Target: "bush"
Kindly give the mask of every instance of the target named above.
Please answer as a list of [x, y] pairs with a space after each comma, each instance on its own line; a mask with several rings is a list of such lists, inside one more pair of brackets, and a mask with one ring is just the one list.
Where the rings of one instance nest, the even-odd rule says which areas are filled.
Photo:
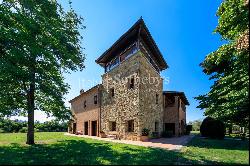
[[4, 133], [5, 131], [4, 130], [0, 128], [0, 133]]
[[219, 120], [215, 120], [212, 125], [211, 128], [212, 126], [212, 131], [213, 131], [211, 136], [209, 137], [213, 138], [224, 139], [225, 135], [225, 126], [223, 122]]
[[149, 134], [149, 132], [150, 130], [146, 128], [142, 129], [142, 136], [148, 136]]
[[188, 135], [189, 135], [192, 130], [192, 125], [186, 125], [186, 130], [185, 134]]
[[200, 132], [203, 137], [207, 137], [214, 138], [223, 139], [225, 135], [225, 126], [223, 122], [219, 120], [214, 120], [213, 118], [209, 117], [208, 117], [204, 119], [202, 123], [200, 128]]
[[213, 132], [210, 130], [212, 130], [211, 125], [213, 120], [214, 122], [214, 119], [210, 117], [206, 117], [203, 121], [200, 128], [200, 132], [203, 137], [208, 137], [212, 134], [209, 133]]
[[[7, 119], [0, 118], [0, 126], [1, 132], [11, 133], [14, 132], [27, 132], [25, 131], [28, 124], [27, 125], [27, 121], [16, 120], [12, 120], [5, 118]], [[53, 121], [43, 122], [43, 123], [36, 121], [34, 127], [36, 128], [33, 130], [37, 131], [42, 132], [52, 132], [67, 131], [67, 128], [68, 126], [66, 122], [60, 122], [57, 120], [51, 120]]]
[[168, 131], [163, 131], [162, 133], [162, 137], [169, 138], [167, 137], [172, 137], [173, 135], [173, 131], [171, 130], [166, 130]]
[[19, 132], [24, 133], [26, 133], [28, 131], [27, 127], [22, 127], [19, 131]]
[[200, 129], [200, 125], [201, 127], [202, 120], [194, 120], [196, 121], [190, 121], [188, 124], [188, 125], [192, 125], [192, 131], [199, 131]]

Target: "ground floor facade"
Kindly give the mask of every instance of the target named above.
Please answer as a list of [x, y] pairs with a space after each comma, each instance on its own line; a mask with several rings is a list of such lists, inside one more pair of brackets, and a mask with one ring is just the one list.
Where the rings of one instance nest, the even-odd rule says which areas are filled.
[[[72, 123], [70, 125], [69, 129], [69, 133], [76, 134], [91, 136], [100, 136], [100, 132], [104, 132], [106, 135], [113, 136], [115, 135], [118, 139], [122, 139], [129, 140], [139, 141], [141, 136], [141, 132], [143, 128], [149, 128], [149, 126], [153, 126], [153, 131], [151, 128], [149, 137], [158, 138], [162, 136], [163, 132], [167, 132], [171, 131], [171, 136], [180, 136], [184, 134], [185, 132], [185, 127], [186, 125], [182, 119], [181, 123], [168, 121], [168, 122], [161, 120], [157, 120], [150, 122], [152, 123], [147, 123], [147, 125], [141, 125], [145, 123], [140, 123], [140, 119], [136, 118], [132, 119], [134, 120], [122, 119], [117, 120], [111, 119], [105, 119], [101, 120], [98, 113], [97, 115], [94, 110], [89, 112], [84, 117], [84, 114], [79, 115], [76, 120]], [[106, 123], [102, 123], [105, 122], [106, 120]], [[161, 122], [163, 123], [158, 123]]]
[[[101, 137], [103, 133], [107, 136], [114, 136], [119, 139], [132, 140], [137, 141], [141, 139], [143, 129], [149, 129], [149, 137], [154, 138], [162, 137], [164, 134], [170, 136], [180, 136], [185, 134], [186, 120], [186, 114], [185, 103], [183, 104], [184, 99], [180, 97], [179, 93], [163, 94], [158, 103], [154, 103], [154, 95], [148, 94], [146, 100], [144, 101], [137, 97], [136, 89], [130, 91], [126, 91], [127, 97], [123, 97], [111, 98], [107, 93], [106, 98], [104, 92], [100, 93], [99, 87], [97, 86], [83, 93], [71, 101], [71, 109], [74, 116], [72, 123], [69, 126], [68, 132], [74, 134], [93, 136], [97, 136]], [[102, 99], [99, 97], [102, 96]]]

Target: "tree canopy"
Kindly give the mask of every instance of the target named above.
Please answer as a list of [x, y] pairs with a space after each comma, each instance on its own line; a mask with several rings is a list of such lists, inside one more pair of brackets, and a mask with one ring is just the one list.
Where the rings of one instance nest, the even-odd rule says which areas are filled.
[[[71, 6], [69, 1], [70, 9], [66, 12], [56, 0], [4, 0], [0, 5], [0, 116], [21, 115], [28, 115], [28, 133], [32, 135], [34, 127], [34, 110], [41, 110], [60, 119], [68, 119], [71, 115], [70, 111], [64, 104], [64, 95], [69, 91], [69, 85], [64, 82], [63, 72], [69, 72], [83, 69], [85, 56], [81, 44], [82, 37], [79, 31], [82, 28], [86, 28], [82, 25], [83, 19], [77, 15]], [[33, 144], [32, 137], [27, 137], [31, 139], [30, 144]]]
[[210, 79], [215, 81], [207, 94], [201, 95], [195, 98], [200, 101], [198, 108], [205, 109], [205, 115], [213, 117], [225, 121], [223, 122], [238, 124], [242, 126], [247, 126], [249, 123], [249, 51], [249, 0], [224, 0], [217, 11], [218, 21], [218, 25], [215, 30], [215, 33], [219, 33], [222, 39], [226, 40], [226, 44], [223, 45], [215, 51], [206, 56], [205, 60], [201, 64], [204, 73], [210, 76]]

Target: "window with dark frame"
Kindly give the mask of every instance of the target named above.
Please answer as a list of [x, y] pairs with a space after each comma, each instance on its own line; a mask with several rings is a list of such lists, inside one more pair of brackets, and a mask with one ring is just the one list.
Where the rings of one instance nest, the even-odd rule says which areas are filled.
[[155, 122], [155, 132], [158, 132], [159, 130], [159, 122]]
[[134, 132], [134, 120], [129, 120], [128, 123], [128, 132]]
[[159, 96], [160, 95], [156, 94], [156, 104], [158, 104]]
[[115, 94], [114, 89], [115, 88], [110, 88], [110, 93], [111, 97], [114, 97]]
[[86, 108], [86, 99], [84, 102], [84, 108]]
[[173, 96], [166, 96], [166, 97], [165, 101], [166, 99], [165, 103], [165, 107], [171, 107], [175, 106], [175, 97]]
[[94, 98], [94, 104], [97, 104], [97, 95], [95, 95]]
[[116, 131], [116, 122], [110, 122], [110, 131]]
[[132, 77], [128, 79], [129, 89], [134, 89], [134, 77]]

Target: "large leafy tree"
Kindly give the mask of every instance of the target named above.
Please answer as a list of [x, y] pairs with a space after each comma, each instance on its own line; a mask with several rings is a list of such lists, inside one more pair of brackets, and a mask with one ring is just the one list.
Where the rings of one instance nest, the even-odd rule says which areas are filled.
[[196, 97], [199, 101], [199, 108], [205, 109], [205, 115], [219, 119], [230, 124], [234, 123], [243, 126], [247, 126], [249, 122], [249, 8], [248, 10], [249, 0], [224, 0], [217, 11], [218, 21], [218, 25], [215, 30], [215, 32], [220, 34], [223, 40], [226, 40], [225, 44], [223, 45], [215, 51], [209, 54], [201, 64], [204, 73], [210, 76], [210, 79], [215, 81], [207, 94]]
[[45, 111], [48, 115], [52, 115], [61, 119], [68, 119], [71, 115], [70, 111], [64, 104], [63, 97], [68, 91], [69, 85], [64, 82], [63, 72], [68, 72], [83, 69], [85, 56], [82, 51], [81, 42], [82, 37], [78, 30], [85, 27], [82, 24], [83, 19], [75, 13], [71, 6], [71, 2], [69, 2], [70, 9], [66, 11], [54, 0], [4, 0], [0, 5], [0, 116], [23, 115], [28, 115], [28, 123], [27, 144], [34, 144], [34, 111], [37, 110]]

